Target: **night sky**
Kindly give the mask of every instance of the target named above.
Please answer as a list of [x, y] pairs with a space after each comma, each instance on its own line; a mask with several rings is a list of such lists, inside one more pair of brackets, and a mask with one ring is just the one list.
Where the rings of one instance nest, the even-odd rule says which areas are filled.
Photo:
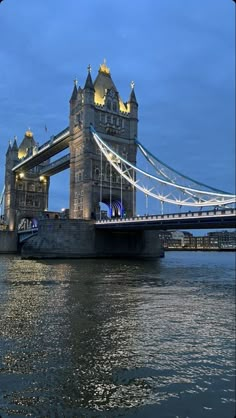
[[[73, 0], [67, 1], [5, 0], [0, 3], [0, 192], [4, 183], [5, 154], [10, 140], [16, 135], [20, 144], [26, 130], [30, 127], [36, 140], [41, 144], [51, 136], [68, 126], [69, 101], [73, 86], [73, 80], [77, 77], [79, 84], [83, 87], [87, 73], [87, 65], [91, 64], [93, 81], [100, 66], [105, 57], [114, 82], [124, 102], [128, 99], [130, 92], [130, 82], [134, 79], [136, 96], [139, 103], [139, 140], [164, 162], [191, 177], [217, 188], [235, 193], [235, 3], [231, 0], [142, 0], [138, 1], [116, 0]], [[69, 170], [51, 178], [49, 209], [58, 210], [68, 205]]]

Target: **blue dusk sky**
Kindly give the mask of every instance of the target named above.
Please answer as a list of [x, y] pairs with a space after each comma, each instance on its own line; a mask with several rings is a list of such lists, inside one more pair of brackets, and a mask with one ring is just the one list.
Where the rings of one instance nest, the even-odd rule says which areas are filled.
[[[68, 125], [69, 101], [73, 86], [73, 80], [77, 77], [79, 85], [83, 86], [87, 75], [87, 65], [91, 64], [93, 81], [104, 58], [111, 71], [112, 78], [124, 102], [128, 99], [130, 92], [130, 82], [134, 79], [136, 96], [139, 104], [139, 140], [164, 162], [189, 176], [214, 187], [235, 193], [235, 3], [231, 0], [141, 0], [137, 1], [117, 0], [51, 0], [47, 1], [25, 0], [5, 0], [0, 3], [0, 190], [4, 185], [5, 155], [9, 141], [16, 135], [20, 144], [26, 130], [30, 127], [36, 140], [41, 144]], [[69, 170], [51, 178], [49, 209], [58, 210], [68, 205]]]

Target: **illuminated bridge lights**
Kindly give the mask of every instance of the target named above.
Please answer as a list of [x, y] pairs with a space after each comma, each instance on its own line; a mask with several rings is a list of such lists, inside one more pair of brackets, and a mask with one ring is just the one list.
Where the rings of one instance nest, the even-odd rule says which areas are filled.
[[149, 173], [128, 161], [114, 150], [100, 137], [92, 126], [90, 128], [94, 139], [101, 152], [119, 174], [122, 177], [138, 190], [142, 192], [147, 197], [149, 196], [160, 201], [162, 204], [166, 202], [180, 207], [185, 206], [202, 208], [203, 207], [232, 205], [236, 203], [236, 196], [232, 194], [216, 189], [194, 180], [180, 173], [163, 163], [147, 150], [137, 140], [137, 145], [153, 170], [154, 174]]

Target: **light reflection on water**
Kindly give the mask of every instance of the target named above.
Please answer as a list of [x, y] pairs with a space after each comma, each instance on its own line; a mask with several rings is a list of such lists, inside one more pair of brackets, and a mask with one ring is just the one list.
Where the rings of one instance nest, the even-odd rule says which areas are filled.
[[234, 417], [234, 317], [235, 255], [231, 253], [167, 253], [164, 259], [148, 262], [117, 260], [24, 261], [14, 256], [0, 256], [0, 414], [4, 417], [93, 417], [228, 418]]

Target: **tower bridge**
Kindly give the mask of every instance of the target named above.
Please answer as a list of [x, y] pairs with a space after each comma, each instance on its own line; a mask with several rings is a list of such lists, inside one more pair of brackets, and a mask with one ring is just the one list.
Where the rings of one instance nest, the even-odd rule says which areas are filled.
[[[83, 89], [75, 81], [70, 101], [69, 126], [40, 146], [36, 142], [31, 131], [27, 131], [19, 147], [16, 140], [9, 145], [6, 155], [5, 184], [0, 203], [4, 205], [4, 221], [10, 230], [16, 230], [23, 218], [30, 219], [35, 227], [39, 218], [48, 208], [48, 196], [51, 176], [70, 168], [70, 188], [69, 219], [80, 222], [73, 225], [79, 225], [80, 231], [87, 225], [100, 236], [94, 240], [103, 241], [102, 234], [107, 237], [107, 231], [131, 231], [143, 230], [142, 243], [146, 240], [144, 231], [150, 229], [176, 227], [176, 228], [189, 226], [202, 228], [206, 225], [218, 228], [224, 228], [228, 225], [232, 226], [234, 221], [235, 195], [209, 186], [182, 174], [161, 161], [138, 140], [138, 105], [132, 81], [128, 102], [123, 101], [111, 77], [110, 70], [104, 62], [100, 67], [96, 79], [92, 81], [90, 65]], [[153, 198], [160, 203], [160, 209], [155, 218], [147, 216], [143, 219], [136, 217], [136, 191], [143, 194], [146, 216], [148, 213], [148, 201]], [[174, 217], [174, 212], [180, 208], [195, 210], [191, 222], [188, 213]], [[172, 217], [164, 213], [166, 205], [172, 205], [175, 209]], [[149, 170], [144, 170], [137, 162], [138, 156], [142, 156]], [[58, 159], [58, 154], [66, 149], [70, 152]], [[107, 206], [107, 220], [104, 220], [103, 204]], [[219, 212], [211, 214], [213, 208], [219, 209]], [[123, 245], [119, 235], [118, 246]], [[227, 210], [232, 211], [226, 216]], [[133, 243], [139, 237], [135, 236]], [[201, 210], [206, 211], [203, 216]]]

